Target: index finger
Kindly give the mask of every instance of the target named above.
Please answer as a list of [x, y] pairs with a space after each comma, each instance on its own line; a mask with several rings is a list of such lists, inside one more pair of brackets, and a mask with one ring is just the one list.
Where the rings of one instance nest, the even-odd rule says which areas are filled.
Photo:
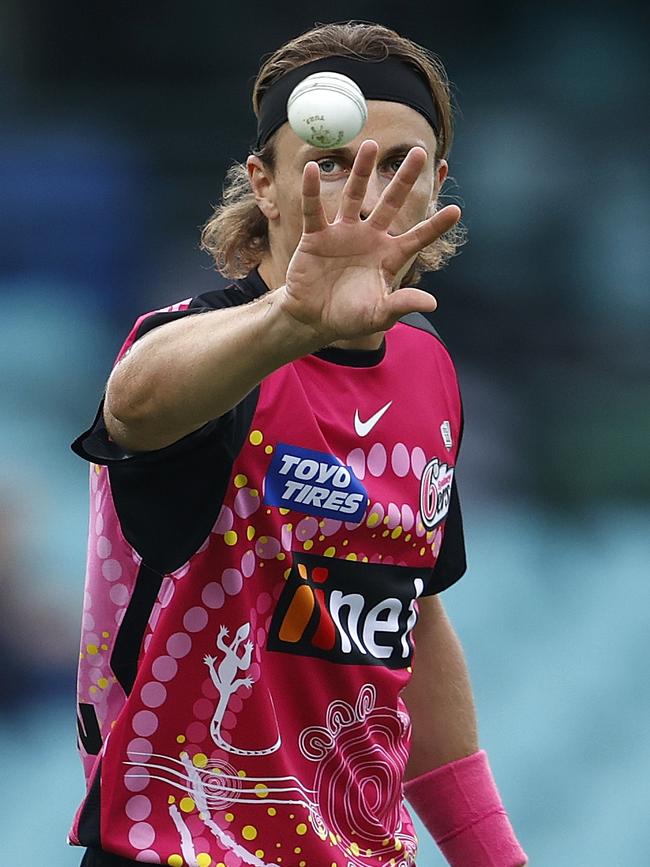
[[442, 208], [425, 220], [419, 223], [401, 235], [396, 236], [399, 246], [401, 256], [405, 261], [422, 250], [452, 228], [459, 220], [461, 216], [460, 208], [456, 205], [452, 204]]

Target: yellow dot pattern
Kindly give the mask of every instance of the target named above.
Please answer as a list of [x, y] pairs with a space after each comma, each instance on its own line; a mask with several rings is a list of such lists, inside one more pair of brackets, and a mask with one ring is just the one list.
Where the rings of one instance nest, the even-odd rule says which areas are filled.
[[248, 526], [246, 534], [247, 536], [248, 541], [252, 541], [255, 535], [256, 531], [254, 527], [252, 526]]
[[181, 855], [175, 854], [171, 854], [167, 860], [167, 864], [171, 867], [183, 867], [183, 859]]
[[199, 853], [196, 858], [198, 867], [208, 867], [212, 864], [212, 860], [211, 856], [207, 853]]
[[199, 768], [203, 768], [207, 765], [208, 759], [207, 755], [203, 753], [196, 753], [193, 758], [192, 761], [195, 767]]
[[227, 812], [225, 815], [225, 817], [226, 821], [230, 822], [234, 820], [234, 814], [231, 812]]
[[224, 541], [228, 546], [232, 546], [236, 545], [238, 538], [237, 532], [231, 530], [224, 533]]
[[269, 807], [267, 810], [268, 815], [273, 816], [274, 816], [278, 813], [277, 812], [276, 808], [273, 807]]
[[179, 804], [181, 811], [188, 813], [195, 809], [195, 803], [193, 799], [189, 797], [185, 797], [181, 799]]
[[263, 436], [262, 432], [258, 430], [253, 430], [249, 436], [249, 440], [252, 445], [257, 446], [261, 444], [263, 440]]
[[304, 823], [299, 823], [296, 827], [296, 833], [300, 835], [303, 835], [307, 833], [307, 825]]
[[336, 552], [336, 548], [333, 546], [329, 546], [324, 552], [324, 556], [327, 557], [334, 557], [334, 556]]
[[257, 783], [255, 786], [255, 792], [258, 797], [262, 798], [266, 798], [269, 794], [267, 786], [263, 783]]
[[272, 454], [273, 452], [273, 448], [271, 445], [267, 445], [264, 450], [266, 454]]
[[255, 826], [249, 825], [245, 825], [242, 829], [242, 836], [247, 840], [252, 840], [256, 839], [258, 832]]

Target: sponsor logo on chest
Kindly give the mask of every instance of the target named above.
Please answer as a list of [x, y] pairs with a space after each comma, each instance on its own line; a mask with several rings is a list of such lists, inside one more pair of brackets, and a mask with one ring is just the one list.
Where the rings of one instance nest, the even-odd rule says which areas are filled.
[[264, 500], [267, 504], [294, 510], [313, 515], [318, 515], [356, 523], [362, 519], [368, 502], [367, 492], [350, 467], [343, 465], [337, 458], [330, 454], [279, 443], [266, 475]]
[[418, 618], [416, 600], [421, 594], [431, 570], [375, 563], [369, 564], [293, 552], [293, 566], [274, 613], [268, 636], [268, 649], [305, 656], [313, 656], [344, 664], [367, 665], [383, 665], [391, 669], [403, 668], [411, 664], [412, 650], [409, 635]]

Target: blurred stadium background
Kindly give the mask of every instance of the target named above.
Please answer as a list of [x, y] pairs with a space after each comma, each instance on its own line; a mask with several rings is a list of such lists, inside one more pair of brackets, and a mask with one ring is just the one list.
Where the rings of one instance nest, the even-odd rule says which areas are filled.
[[[2, 312], [0, 529], [0, 735], [2, 863], [76, 867], [81, 855], [64, 844], [67, 828], [83, 790], [75, 747], [74, 687], [85, 553], [87, 467], [68, 450], [69, 443], [91, 420], [114, 356], [135, 315], [221, 283], [198, 247], [199, 229], [219, 197], [224, 173], [233, 160], [244, 158], [255, 134], [249, 95], [260, 57], [316, 21], [367, 19], [383, 22], [439, 53], [448, 68], [460, 109], [447, 194], [462, 204], [470, 241], [446, 271], [426, 280], [440, 302], [434, 320], [456, 358], [464, 391], [466, 432], [459, 472], [469, 551], [469, 572], [443, 598], [465, 648], [475, 689], [481, 735], [511, 817], [534, 867], [620, 867], [647, 863], [650, 846], [650, 679], [647, 672], [650, 599], [649, 320], [648, 12], [646, 4], [462, 2], [443, 6], [384, 2], [237, 4], [193, 2], [87, 4], [5, 0], [0, 7], [0, 294]], [[419, 862], [424, 867], [444, 863], [424, 831]]]

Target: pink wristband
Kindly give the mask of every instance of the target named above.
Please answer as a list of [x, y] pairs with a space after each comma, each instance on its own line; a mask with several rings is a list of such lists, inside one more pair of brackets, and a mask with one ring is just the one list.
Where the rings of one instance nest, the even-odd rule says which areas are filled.
[[405, 783], [404, 792], [419, 818], [435, 840], [444, 856], [452, 867], [520, 867], [527, 864], [527, 857], [517, 840], [502, 803], [484, 749], [474, 754], [432, 770]]

